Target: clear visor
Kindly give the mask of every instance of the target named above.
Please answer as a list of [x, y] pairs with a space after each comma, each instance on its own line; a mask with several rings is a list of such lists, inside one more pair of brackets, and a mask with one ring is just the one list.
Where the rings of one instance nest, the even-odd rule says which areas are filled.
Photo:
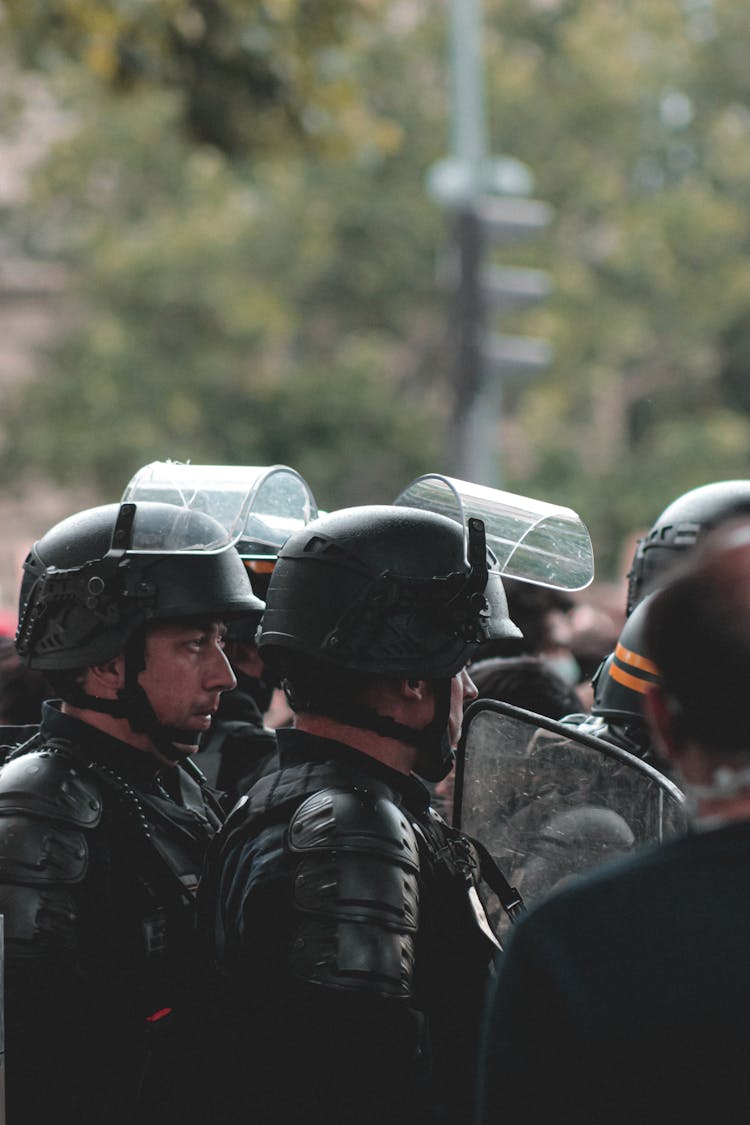
[[126, 551], [130, 554], [206, 554], [223, 552], [233, 545], [236, 541], [223, 525], [201, 510], [185, 505], [148, 501], [122, 503], [112, 540], [112, 552]]
[[569, 591], [582, 590], [592, 582], [594, 575], [593, 548], [588, 530], [576, 512], [571, 509], [437, 474], [428, 474], [414, 480], [396, 499], [395, 504], [431, 511], [448, 517], [466, 527], [470, 517], [483, 520], [488, 546], [496, 557], [501, 575], [542, 586]]
[[224, 527], [228, 542], [236, 544], [241, 555], [274, 558], [290, 534], [317, 516], [317, 506], [309, 486], [295, 470], [285, 466], [235, 466], [195, 465], [166, 461], [147, 464], [133, 476], [122, 496], [123, 501], [155, 501], [177, 505], [184, 510], [205, 513]]

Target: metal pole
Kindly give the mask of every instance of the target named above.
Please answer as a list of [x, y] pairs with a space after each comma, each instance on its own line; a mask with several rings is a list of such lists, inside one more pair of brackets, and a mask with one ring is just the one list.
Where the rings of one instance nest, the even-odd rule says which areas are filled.
[[485, 158], [487, 149], [485, 112], [483, 88], [483, 68], [481, 46], [481, 0], [450, 0], [451, 11], [452, 115], [452, 143], [454, 155], [472, 164], [477, 173], [479, 163]]
[[457, 328], [453, 415], [450, 423], [449, 456], [453, 471], [460, 477], [487, 484], [500, 484], [497, 462], [491, 449], [499, 417], [499, 385], [491, 396], [485, 384], [482, 351], [484, 328], [484, 308], [480, 282], [482, 258], [482, 226], [475, 209], [476, 201], [482, 190], [481, 175], [487, 152], [487, 137], [481, 40], [481, 0], [450, 0], [451, 18], [452, 132], [453, 154], [467, 169], [469, 189], [463, 205], [456, 218], [453, 233], [459, 270], [456, 310]]

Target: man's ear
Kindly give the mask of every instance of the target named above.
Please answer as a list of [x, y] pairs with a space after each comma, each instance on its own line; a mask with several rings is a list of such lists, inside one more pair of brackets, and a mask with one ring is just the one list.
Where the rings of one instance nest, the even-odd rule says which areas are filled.
[[644, 709], [655, 741], [663, 756], [669, 760], [679, 759], [682, 740], [679, 736], [674, 708], [669, 697], [661, 686], [654, 684], [646, 694], [644, 700]]
[[411, 700], [422, 701], [426, 698], [426, 694], [428, 689], [428, 683], [426, 680], [412, 679], [399, 680], [399, 691], [402, 697]]
[[103, 664], [90, 667], [87, 671], [87, 693], [99, 698], [117, 698], [117, 692], [125, 685], [125, 664], [124, 657], [118, 656]]

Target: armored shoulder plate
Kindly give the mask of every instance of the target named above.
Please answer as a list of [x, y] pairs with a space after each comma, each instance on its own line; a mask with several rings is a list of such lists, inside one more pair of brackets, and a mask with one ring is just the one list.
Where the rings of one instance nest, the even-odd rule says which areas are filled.
[[96, 784], [89, 775], [81, 772], [70, 757], [53, 749], [43, 748], [13, 758], [0, 769], [0, 817], [18, 813], [75, 826], [86, 829], [95, 827], [101, 819], [103, 806], [101, 794]]
[[76, 911], [70, 888], [84, 879], [88, 865], [88, 850], [85, 833], [99, 824], [102, 814], [102, 797], [91, 777], [81, 773], [68, 755], [51, 747], [20, 754], [5, 764], [0, 772], [0, 911], [5, 915], [6, 937], [10, 956], [31, 956], [72, 945]]
[[410, 993], [418, 915], [419, 850], [410, 822], [383, 788], [327, 788], [303, 800], [293, 817], [288, 830], [288, 850], [299, 857], [294, 876], [294, 904], [299, 920], [292, 948], [292, 970], [302, 979], [335, 988], [373, 992], [392, 997], [407, 997]]

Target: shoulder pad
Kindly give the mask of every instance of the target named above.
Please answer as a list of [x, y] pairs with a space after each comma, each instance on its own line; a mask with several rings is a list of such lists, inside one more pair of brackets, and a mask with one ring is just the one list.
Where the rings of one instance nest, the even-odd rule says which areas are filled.
[[352, 789], [328, 788], [310, 796], [300, 805], [292, 819], [289, 829], [289, 847], [294, 852], [310, 852], [335, 849], [342, 852], [359, 852], [378, 856], [404, 865], [415, 871], [419, 870], [419, 853], [414, 831], [409, 820], [393, 800], [379, 792], [363, 788]]
[[43, 748], [13, 758], [0, 769], [0, 816], [17, 813], [86, 828], [94, 828], [101, 820], [103, 804], [101, 794], [93, 779], [79, 769], [73, 760], [66, 754]]
[[389, 997], [407, 997], [411, 991], [419, 897], [419, 854], [416, 838], [408, 819], [379, 785], [375, 790], [328, 788], [306, 799], [298, 808], [289, 827], [288, 848], [300, 858], [294, 873], [293, 900], [298, 919], [291, 950], [292, 971], [298, 978], [331, 988], [373, 993]]
[[79, 829], [26, 815], [9, 814], [0, 816], [0, 883], [35, 885], [58, 883], [75, 883], [84, 878], [88, 864], [88, 849], [83, 832]]

